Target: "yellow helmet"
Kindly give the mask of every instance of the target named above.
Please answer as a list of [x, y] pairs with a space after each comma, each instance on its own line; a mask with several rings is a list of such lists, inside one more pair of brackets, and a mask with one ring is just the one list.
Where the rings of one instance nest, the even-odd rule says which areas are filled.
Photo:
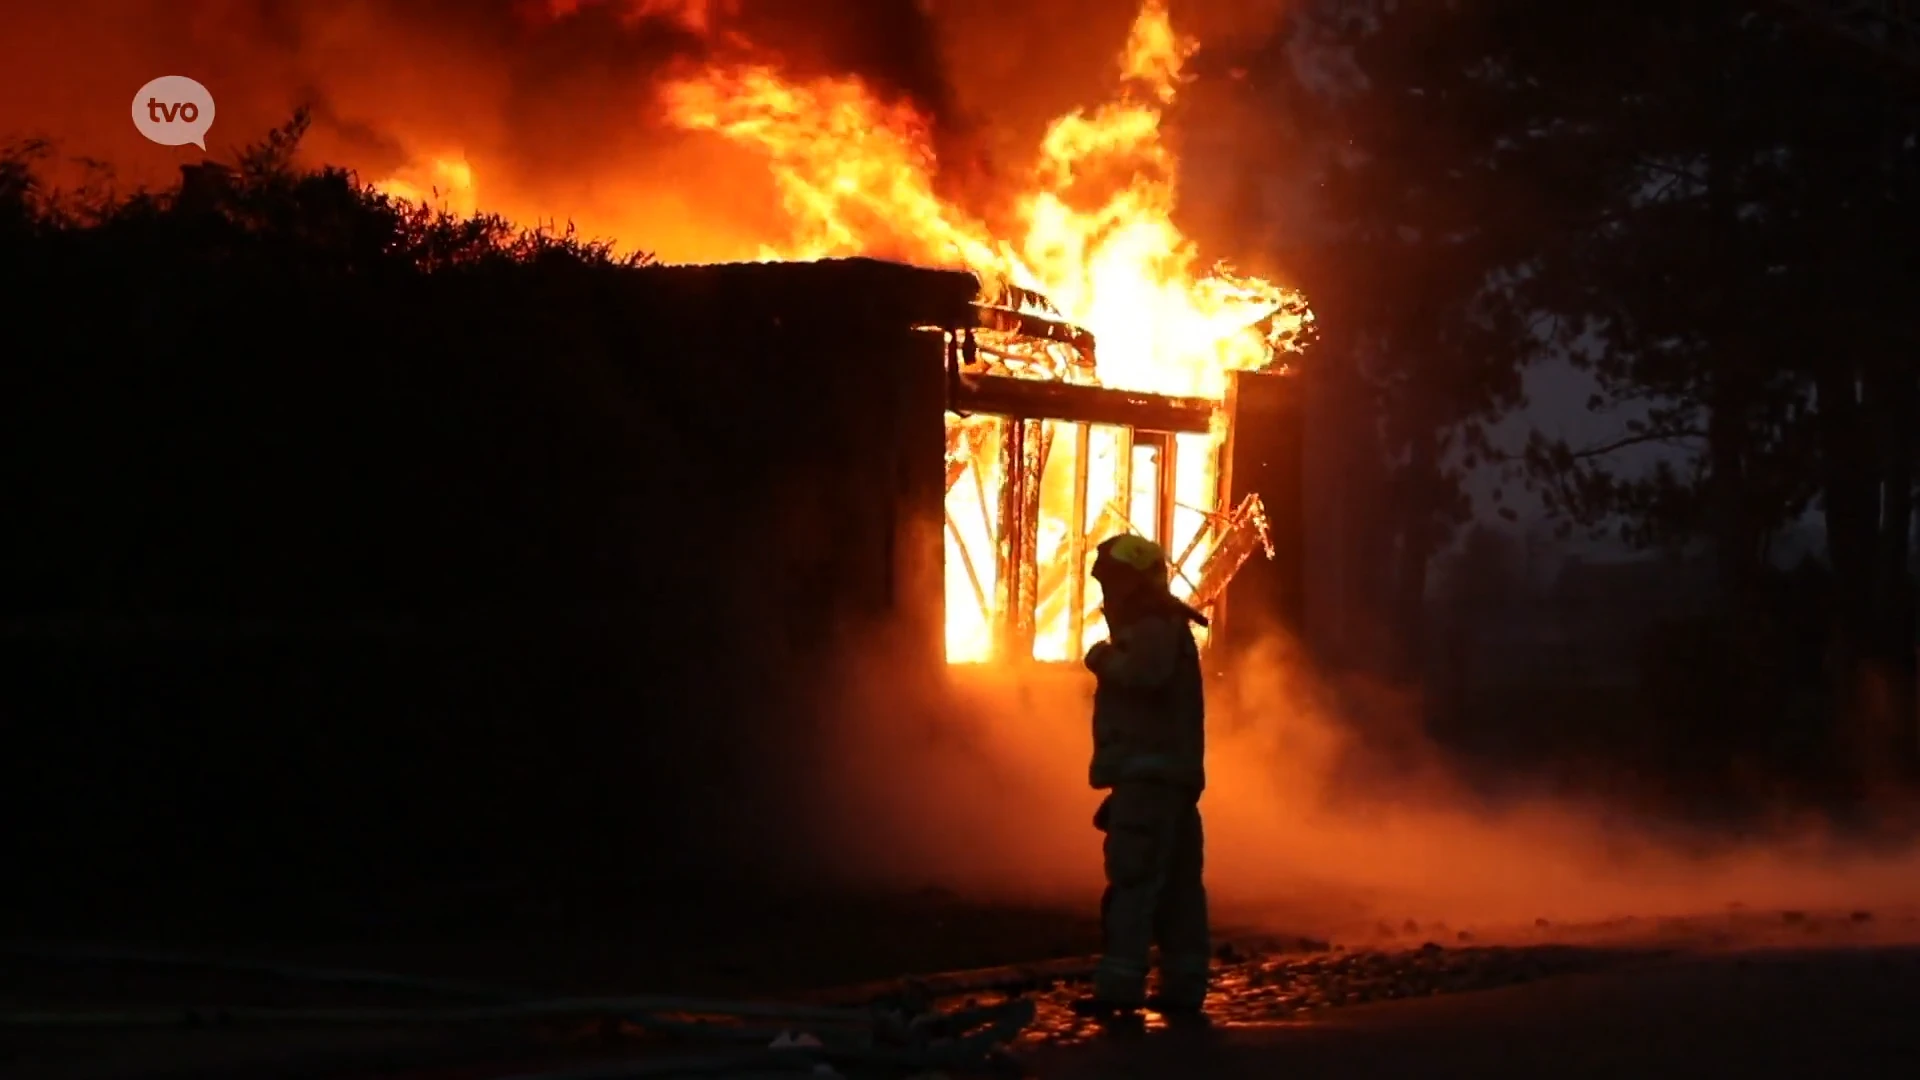
[[1097, 547], [1093, 576], [1097, 579], [1104, 576], [1102, 564], [1116, 565], [1143, 575], [1164, 574], [1166, 565], [1165, 551], [1156, 543], [1136, 534], [1123, 534], [1108, 539]]
[[[1091, 576], [1106, 589], [1119, 589], [1123, 595], [1137, 598], [1126, 602], [1136, 610], [1164, 610], [1206, 628], [1210, 623], [1203, 615], [1167, 592], [1169, 568], [1164, 549], [1159, 544], [1135, 534], [1121, 534], [1099, 544]], [[1107, 609], [1109, 620], [1115, 618], [1114, 595], [1109, 594]], [[1138, 598], [1148, 599], [1146, 608], [1139, 607]]]

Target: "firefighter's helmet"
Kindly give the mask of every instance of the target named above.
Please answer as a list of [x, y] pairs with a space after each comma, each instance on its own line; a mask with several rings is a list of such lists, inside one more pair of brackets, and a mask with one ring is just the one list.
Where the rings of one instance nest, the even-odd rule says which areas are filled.
[[1102, 542], [1096, 549], [1096, 556], [1091, 575], [1097, 581], [1105, 581], [1119, 574], [1132, 574], [1164, 582], [1166, 577], [1166, 559], [1164, 551], [1157, 543], [1135, 534], [1121, 534]]

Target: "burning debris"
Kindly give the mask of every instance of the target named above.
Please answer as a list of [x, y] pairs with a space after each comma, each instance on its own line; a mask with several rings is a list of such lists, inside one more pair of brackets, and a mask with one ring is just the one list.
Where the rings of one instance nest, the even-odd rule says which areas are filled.
[[[1222, 943], [1216, 952], [1205, 1012], [1208, 1024], [1225, 1028], [1307, 1019], [1340, 1008], [1371, 1003], [1497, 989], [1568, 975], [1606, 970], [1672, 955], [1672, 947], [1646, 943], [1584, 946], [1569, 944], [1446, 947], [1431, 941], [1412, 948], [1350, 949], [1323, 941], [1298, 939]], [[1103, 1023], [1077, 1014], [1070, 1006], [1092, 979], [1097, 964], [1091, 959], [1076, 959], [929, 976], [836, 998], [905, 1011], [904, 1015], [965, 1017], [994, 1014], [991, 1010], [1025, 1006], [1031, 1010], [1009, 1042], [1015, 1052], [1082, 1043], [1100, 1035]], [[1149, 1030], [1171, 1022], [1150, 1009], [1138, 1018]]]

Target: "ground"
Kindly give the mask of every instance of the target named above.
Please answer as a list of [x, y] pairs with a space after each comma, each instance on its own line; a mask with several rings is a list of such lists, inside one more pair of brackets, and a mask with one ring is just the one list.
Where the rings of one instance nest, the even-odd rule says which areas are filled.
[[[440, 898], [303, 904], [279, 917], [209, 921], [188, 911], [150, 908], [63, 920], [49, 911], [7, 921], [0, 948], [0, 1011], [71, 1011], [168, 1006], [367, 1006], [444, 1004], [444, 997], [315, 985], [301, 979], [267, 978], [214, 965], [185, 968], [137, 962], [144, 954], [186, 955], [223, 963], [403, 973], [551, 996], [670, 993], [717, 997], [781, 997], [923, 973], [1089, 954], [1098, 946], [1094, 912], [972, 904], [938, 890], [858, 897], [772, 896], [744, 889], [679, 893], [665, 887], [654, 894], [585, 907], [535, 896]], [[103, 1034], [46, 1024], [0, 1028], [0, 1073], [9, 1079], [156, 1076], [334, 1076], [358, 1061], [514, 1060], [548, 1052], [547, 1032], [530, 1041], [515, 1032], [482, 1035], [355, 1030], [282, 1034], [257, 1031], [150, 1029]], [[78, 945], [124, 955], [124, 962], [100, 963]]]
[[1038, 1074], [1048, 1080], [1125, 1080], [1263, 1077], [1551, 1077], [1562, 1080], [1590, 1077], [1908, 1077], [1920, 1061], [1920, 951], [1882, 947], [1682, 955], [1495, 990], [1362, 1006], [1307, 1020], [1189, 1034], [1108, 1038], [1089, 1044], [1038, 1049], [1028, 1059]]
[[[1038, 1000], [1037, 1017], [1012, 1052], [1040, 1080], [1297, 1076], [1908, 1076], [1920, 1056], [1920, 949], [1898, 945], [1908, 925], [1883, 913], [1753, 913], [1593, 928], [1524, 927], [1497, 945], [1478, 940], [1329, 942], [1244, 935], [1222, 953], [1210, 1029], [1101, 1030], [1074, 1019], [1064, 1005], [1080, 988], [1031, 971], [1016, 991]], [[458, 918], [438, 935], [398, 925], [389, 940], [193, 945], [202, 956], [393, 971], [519, 986], [543, 994], [682, 993], [793, 997], [810, 988], [1091, 951], [1094, 927], [1084, 914], [978, 907], [938, 893], [827, 903], [788, 898], [763, 904], [746, 897], [635, 913], [624, 929], [548, 926], [490, 942], [463, 941]], [[0, 1071], [11, 1078], [312, 1076], [315, 1080], [481, 1080], [648, 1052], [626, 1036], [550, 1028], [258, 1030], [174, 1024], [105, 1033], [23, 1022], [18, 1012], [194, 1005], [437, 1005], [427, 994], [338, 988], [216, 969], [183, 970], [85, 957], [45, 945], [35, 957], [17, 943], [0, 966], [0, 1009], [12, 1011], [0, 1050]], [[924, 985], [990, 1006], [999, 994], [964, 980]]]

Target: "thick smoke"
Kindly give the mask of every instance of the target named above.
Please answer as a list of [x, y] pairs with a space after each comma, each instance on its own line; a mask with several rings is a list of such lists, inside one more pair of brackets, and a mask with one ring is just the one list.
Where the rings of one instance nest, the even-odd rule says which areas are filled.
[[[167, 185], [200, 150], [154, 146], [138, 137], [127, 117], [132, 92], [158, 74], [185, 74], [207, 84], [220, 108], [208, 147], [217, 158], [259, 138], [306, 104], [315, 118], [304, 149], [310, 159], [350, 167], [368, 181], [398, 176], [423, 188], [452, 176], [436, 162], [461, 162], [472, 179], [453, 206], [494, 210], [525, 224], [574, 222], [582, 231], [679, 261], [751, 257], [786, 234], [786, 223], [763, 162], [713, 136], [676, 131], [664, 119], [656, 96], [659, 79], [683, 66], [718, 59], [775, 60], [792, 75], [854, 74], [885, 96], [910, 101], [930, 120], [947, 193], [991, 203], [996, 175], [1019, 176], [1047, 120], [1108, 95], [1134, 5], [1094, 0], [304, 0], [75, 0], [12, 12], [0, 52], [17, 88], [0, 106], [0, 141], [50, 137], [64, 158], [55, 178], [69, 185], [102, 178], [79, 163], [105, 163], [117, 188]], [[1270, 26], [1278, 5], [1194, 0], [1172, 6], [1182, 26], [1204, 34]]]
[[464, 161], [474, 179], [471, 203], [525, 223], [573, 221], [587, 232], [677, 259], [745, 257], [783, 230], [761, 163], [709, 136], [689, 136], [668, 127], [654, 95], [664, 73], [720, 55], [776, 56], [794, 73], [851, 73], [952, 128], [959, 124], [930, 21], [910, 0], [753, 0], [707, 4], [704, 28], [680, 16], [693, 5], [617, 0], [335, 0], [289, 3], [272, 0], [77, 0], [13, 13], [0, 55], [21, 89], [0, 106], [0, 140], [51, 138], [64, 159], [56, 177], [70, 186], [84, 178], [79, 160], [105, 164], [118, 188], [167, 185], [200, 150], [154, 146], [140, 139], [127, 118], [132, 92], [158, 74], [188, 74], [210, 87], [219, 109], [208, 147], [216, 158], [257, 139], [306, 104], [315, 118], [304, 149], [310, 159], [350, 167], [367, 180], [410, 175], [435, 183], [435, 160]]
[[[1414, 922], [1423, 936], [1468, 930], [1481, 939], [1537, 934], [1537, 924], [1652, 927], [1661, 918], [1767, 911], [1778, 929], [1780, 910], [1877, 913], [1870, 931], [1879, 938], [1920, 936], [1920, 853], [1862, 850], [1816, 821], [1783, 821], [1761, 835], [1706, 837], [1655, 827], [1602, 803], [1544, 796], [1491, 802], [1467, 791], [1420, 736], [1412, 702], [1398, 703], [1408, 721], [1390, 764], [1357, 743], [1348, 714], [1354, 688], [1326, 686], [1277, 638], [1249, 657], [1209, 697], [1208, 881], [1223, 924], [1368, 939]], [[820, 811], [822, 865], [852, 881], [903, 887], [935, 885], [989, 901], [1090, 905], [1100, 886], [1100, 839], [1089, 821], [1100, 796], [1086, 786], [1091, 679], [1076, 669], [1040, 677], [956, 668], [949, 688], [901, 685], [902, 665], [865, 648], [852, 666], [825, 751], [833, 765], [810, 804]], [[1375, 691], [1368, 712], [1393, 711], [1393, 695]]]

